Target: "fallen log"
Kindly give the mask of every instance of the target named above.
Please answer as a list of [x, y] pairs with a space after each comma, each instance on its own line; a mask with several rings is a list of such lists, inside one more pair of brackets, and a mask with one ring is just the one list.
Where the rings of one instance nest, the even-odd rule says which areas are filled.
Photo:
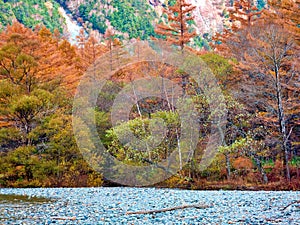
[[76, 220], [76, 219], [75, 215], [74, 217], [51, 217], [51, 219], [58, 220]]
[[170, 211], [175, 210], [181, 209], [192, 208], [203, 209], [211, 207], [207, 205], [196, 204], [192, 204], [194, 205], [187, 205], [177, 206], [169, 208], [158, 209], [156, 210], [150, 210], [134, 211], [130, 211], [126, 212], [126, 215], [139, 214], [152, 214], [157, 213]]
[[300, 205], [300, 200], [296, 201], [290, 203], [281, 210], [283, 211], [289, 207], [290, 206], [294, 204], [298, 204], [299, 203]]

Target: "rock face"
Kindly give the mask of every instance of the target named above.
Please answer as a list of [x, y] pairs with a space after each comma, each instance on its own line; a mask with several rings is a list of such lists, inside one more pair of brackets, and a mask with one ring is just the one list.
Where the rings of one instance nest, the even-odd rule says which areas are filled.
[[[200, 34], [206, 34], [204, 33], [212, 34], [216, 32], [220, 31], [223, 29], [223, 25], [224, 15], [228, 6], [229, 8], [233, 3], [234, 0], [187, 0], [187, 2], [192, 4], [196, 6], [194, 13], [196, 25], [197, 32]], [[159, 14], [161, 12], [161, 8], [165, 1], [163, 0], [149, 0], [150, 4], [155, 7]]]
[[231, 0], [187, 0], [191, 3], [197, 7], [195, 11], [195, 20], [199, 34], [209, 33], [210, 34], [220, 31], [223, 29], [223, 23], [224, 17], [223, 15], [226, 10], [226, 1], [228, 2]]

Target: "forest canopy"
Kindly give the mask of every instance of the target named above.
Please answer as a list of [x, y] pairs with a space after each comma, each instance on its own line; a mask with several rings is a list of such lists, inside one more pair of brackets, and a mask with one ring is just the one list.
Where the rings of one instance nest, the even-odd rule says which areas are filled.
[[[142, 61], [120, 69], [120, 65], [128, 53], [126, 46], [127, 42], [110, 30], [93, 23], [105, 36], [101, 40], [91, 34], [87, 37], [83, 31], [77, 36], [77, 45], [71, 45], [55, 28], [59, 25], [37, 26], [23, 2], [18, 20], [27, 26], [17, 22], [9, 22], [17, 15], [9, 3], [0, 0], [1, 10], [6, 11], [0, 17], [3, 26], [0, 37], [0, 187], [9, 187], [98, 186], [113, 184], [104, 178], [102, 173], [93, 169], [82, 156], [75, 139], [72, 124], [72, 113], [73, 101], [77, 86], [87, 70], [93, 75], [102, 62], [98, 59], [106, 59], [108, 73], [113, 73], [102, 90], [93, 109], [98, 137], [106, 148], [108, 154], [128, 165], [137, 166], [156, 166], [175, 152], [179, 162], [179, 171], [157, 186], [199, 188], [229, 188], [300, 189], [300, 98], [299, 49], [300, 23], [298, 15], [300, 5], [299, 1], [287, 0], [280, 1], [272, 0], [268, 2], [268, 7], [262, 10], [258, 8], [249, 0], [236, 1], [229, 13], [229, 18], [232, 23], [212, 38], [210, 50], [192, 48], [193, 38], [197, 38], [191, 22], [194, 18], [191, 13], [195, 8], [184, 0], [178, 0], [167, 6], [164, 21], [160, 21], [155, 27], [150, 26], [146, 17], [135, 17], [131, 7], [124, 7], [120, 1], [110, 1], [118, 10], [106, 15], [122, 31], [130, 30], [128, 38], [133, 39], [138, 47], [142, 39], [153, 38], [148, 41], [150, 50], [152, 42], [157, 41], [184, 54], [185, 51], [193, 54], [189, 66], [198, 61], [204, 62], [213, 74], [222, 93], [224, 107], [212, 109], [204, 86], [198, 85], [194, 78], [187, 72], [167, 64]], [[130, 86], [133, 91], [138, 90], [134, 81], [145, 77], [172, 81], [180, 91], [174, 94], [174, 87], [165, 85], [160, 97], [149, 97], [135, 101], [128, 115], [129, 121], [119, 122], [114, 128], [111, 119], [112, 108], [119, 93]], [[180, 98], [187, 95], [190, 102], [181, 102], [183, 108], [194, 105], [196, 122], [197, 146], [189, 152], [189, 160], [183, 164], [184, 153], [180, 150], [189, 145], [180, 138], [183, 131], [181, 124], [180, 111], [173, 105], [172, 97]], [[217, 153], [207, 168], [201, 169], [200, 163], [212, 129], [218, 130], [222, 143], [216, 148]], [[164, 124], [166, 128], [158, 143], [148, 135], [152, 128], [152, 121]], [[90, 13], [94, 6], [82, 5], [79, 9], [80, 16], [100, 21], [99, 16]], [[133, 146], [127, 138], [129, 133], [153, 145]], [[55, 15], [57, 7], [54, 1], [52, 17], [43, 8], [33, 9], [43, 11], [44, 21], [50, 20], [61, 21]], [[216, 123], [212, 118], [226, 108], [226, 124]], [[90, 157], [99, 163], [100, 167], [107, 166], [99, 155], [94, 154]], [[83, 140], [90, 135], [83, 130], [80, 134]], [[130, 177], [134, 180], [145, 179], [141, 176]], [[128, 22], [120, 20], [126, 13]], [[88, 125], [83, 121], [78, 121], [83, 127]], [[143, 50], [136, 47], [136, 54]], [[150, 10], [142, 5], [141, 10]], [[160, 174], [152, 173], [154, 178]], [[131, 98], [136, 99], [134, 93]], [[133, 5], [139, 3], [132, 1]]]

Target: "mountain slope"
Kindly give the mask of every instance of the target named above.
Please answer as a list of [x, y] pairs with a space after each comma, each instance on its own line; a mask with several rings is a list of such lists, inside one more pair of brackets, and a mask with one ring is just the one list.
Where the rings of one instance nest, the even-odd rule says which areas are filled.
[[[165, 18], [161, 16], [164, 7], [169, 4], [173, 4], [176, 0], [103, 0], [99, 1], [95, 0], [89, 0], [85, 1], [81, 0], [58, 0], [58, 2], [70, 11], [75, 19], [82, 23], [86, 29], [93, 29], [97, 30], [103, 35], [108, 27], [110, 27], [115, 30], [115, 32], [125, 38], [137, 38], [146, 39], [150, 36], [155, 35], [154, 30], [154, 25]], [[232, 6], [235, 0], [188, 0], [188, 2], [196, 6], [194, 13], [195, 19], [195, 28], [197, 32], [201, 37], [210, 35], [223, 29], [224, 20], [228, 19], [228, 8]], [[264, 5], [266, 0], [254, 0], [253, 2], [261, 9]]]
[[12, 22], [15, 17], [14, 13], [13, 13], [11, 5], [9, 3], [5, 2], [2, 0], [0, 0], [0, 30], [1, 30], [6, 26]]
[[150, 5], [147, 1], [139, 0], [125, 0], [121, 1], [117, 0], [102, 1], [92, 0], [85, 1], [69, 0], [59, 0], [57, 1], [71, 12], [72, 12], [73, 17], [83, 24], [86, 29], [91, 29], [98, 30], [100, 34], [104, 34], [107, 28], [110, 27], [122, 38], [137, 38], [146, 39], [150, 36], [154, 36], [154, 25], [158, 18], [156, 11]]
[[60, 6], [56, 1], [52, 0], [44, 1], [46, 0], [24, 0], [20, 1], [16, 0], [0, 0], [0, 29], [3, 29], [6, 25], [11, 24], [14, 20], [18, 20], [18, 21], [26, 26], [26, 27], [33, 28], [37, 25], [41, 25], [42, 24], [52, 31], [57, 29], [61, 32], [63, 31], [64, 23], [64, 19], [60, 14], [58, 10], [59, 6]]
[[[43, 24], [53, 32], [56, 27], [62, 34], [67, 32], [65, 19], [59, 11], [60, 6], [72, 14], [73, 20], [82, 24], [86, 31], [96, 30], [99, 34], [98, 36], [103, 38], [106, 31], [109, 27], [119, 39], [126, 39], [139, 38], [143, 40], [147, 39], [151, 36], [155, 36], [154, 28], [156, 24], [165, 18], [162, 14], [163, 9], [167, 4], [172, 4], [175, 0], [80, 0], [9, 0], [0, 0], [0, 30], [8, 24], [11, 24], [13, 20], [17, 20], [22, 23], [27, 27], [33, 28], [39, 24]], [[224, 23], [228, 17], [228, 7], [232, 6], [234, 0], [187, 0], [197, 7], [194, 12], [195, 20], [195, 28], [199, 36], [193, 40], [198, 47], [203, 46], [203, 38], [208, 39], [213, 33], [221, 31]], [[256, 5], [260, 8], [263, 7], [265, 0], [254, 0]]]

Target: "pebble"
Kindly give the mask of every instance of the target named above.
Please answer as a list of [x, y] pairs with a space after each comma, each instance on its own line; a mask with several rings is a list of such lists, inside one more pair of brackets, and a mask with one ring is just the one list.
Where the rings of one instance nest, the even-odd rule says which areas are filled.
[[[286, 225], [291, 224], [300, 225], [300, 220], [299, 205], [292, 206], [283, 211], [281, 209], [291, 202], [300, 199], [300, 192], [284, 191], [275, 192], [269, 191], [259, 191], [255, 192], [251, 191], [204, 191], [169, 189], [145, 188], [104, 187], [98, 188], [50, 188], [0, 189], [0, 194], [12, 194], [50, 198], [55, 201], [44, 203], [39, 203], [13, 202], [15, 203], [0, 202], [0, 224], [102, 224], [225, 224], [275, 224]], [[135, 211], [160, 209], [190, 204], [197, 204], [200, 203], [212, 206], [205, 209], [199, 209], [191, 208], [171, 211], [154, 214], [126, 215], [126, 211]]]

